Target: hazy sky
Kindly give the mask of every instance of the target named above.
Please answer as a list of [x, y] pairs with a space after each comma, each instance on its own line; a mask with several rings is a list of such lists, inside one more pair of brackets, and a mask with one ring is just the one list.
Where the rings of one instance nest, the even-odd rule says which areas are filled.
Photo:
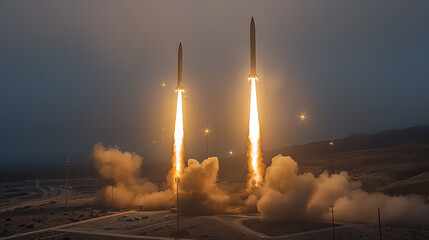
[[[22, 165], [34, 166], [62, 162], [67, 156], [83, 163], [97, 141], [109, 146], [117, 145], [124, 150], [137, 151], [147, 161], [168, 161], [171, 154], [176, 98], [175, 89], [177, 82], [177, 46], [182, 41], [184, 52], [184, 67], [183, 82], [186, 92], [184, 104], [186, 156], [200, 158], [204, 155], [203, 128], [210, 127], [210, 155], [225, 156], [230, 149], [238, 154], [246, 151], [250, 83], [246, 80], [249, 73], [249, 20], [253, 15], [256, 21], [258, 90], [263, 149], [268, 150], [288, 145], [326, 139], [343, 137], [356, 132], [365, 133], [429, 123], [429, 1], [423, 1], [141, 1], [2, 1], [0, 3], [0, 145], [0, 168], [6, 169]], [[309, 118], [301, 124], [296, 117], [301, 112], [306, 112]]]

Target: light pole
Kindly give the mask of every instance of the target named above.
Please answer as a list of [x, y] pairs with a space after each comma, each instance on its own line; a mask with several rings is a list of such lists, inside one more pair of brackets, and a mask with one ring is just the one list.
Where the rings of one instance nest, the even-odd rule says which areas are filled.
[[177, 190], [176, 194], [177, 198], [176, 208], [177, 214], [176, 212], [177, 216], [177, 231], [176, 236], [178, 240], [179, 238], [179, 188], [180, 178], [178, 177], [175, 178], [176, 188], [176, 192]]
[[[231, 179], [231, 167], [228, 167], [227, 169], [228, 175], [227, 176], [230, 181]], [[229, 158], [231, 158], [234, 152], [231, 150], [229, 152]], [[231, 164], [231, 161], [228, 161], [229, 164]]]
[[330, 153], [331, 163], [331, 174], [335, 173], [334, 172], [334, 166], [333, 153], [334, 143], [335, 142], [331, 141], [329, 143], [331, 154]]
[[333, 236], [333, 240], [335, 240], [335, 230], [334, 215], [334, 206], [330, 206], [331, 210], [330, 213], [331, 211], [332, 217], [332, 224]]
[[379, 230], [379, 239], [382, 240], [382, 234], [381, 219], [380, 213], [380, 209], [378, 206], [378, 216]]
[[206, 158], [208, 158], [208, 139], [210, 131], [211, 130], [207, 128], [207, 129], [204, 130], [204, 132], [206, 139]]
[[69, 165], [71, 161], [71, 159], [69, 158], [65, 161], [66, 163], [67, 168], [66, 173], [66, 185], [65, 200], [65, 207], [67, 207], [68, 194], [69, 184], [68, 180], [69, 176]]

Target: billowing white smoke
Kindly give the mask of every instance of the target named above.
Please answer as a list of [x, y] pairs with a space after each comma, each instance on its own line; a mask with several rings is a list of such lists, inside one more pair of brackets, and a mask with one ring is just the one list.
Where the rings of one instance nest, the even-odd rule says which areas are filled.
[[330, 175], [326, 172], [317, 177], [310, 173], [298, 174], [298, 165], [292, 158], [279, 155], [272, 159], [272, 165], [266, 169], [265, 184], [260, 192], [259, 199], [255, 202], [256, 195], [252, 196], [253, 201], [248, 199], [248, 203], [256, 203], [257, 209], [262, 218], [271, 221], [300, 221], [329, 220], [328, 207], [334, 205], [336, 219], [341, 222], [365, 223], [376, 224], [378, 220], [377, 215], [377, 208], [381, 207], [383, 223], [388, 224], [407, 225], [429, 227], [429, 205], [425, 204], [424, 197], [415, 195], [405, 196], [390, 196], [380, 193], [368, 193], [362, 190], [360, 182], [350, 180], [347, 172]]
[[200, 164], [196, 159], [188, 159], [188, 166], [185, 168], [180, 187], [181, 209], [186, 213], [196, 215], [202, 215], [213, 214], [223, 212], [232, 212], [236, 211], [242, 207], [242, 201], [238, 194], [234, 194], [227, 190], [220, 187], [217, 182], [217, 178], [219, 167], [219, 162], [217, 157], [212, 157], [205, 160]]
[[[167, 209], [176, 205], [176, 192], [170, 188], [162, 189], [150, 182], [139, 177], [138, 173], [141, 169], [142, 158], [135, 153], [123, 152], [116, 148], [104, 148], [100, 143], [94, 146], [92, 157], [96, 168], [103, 179], [109, 180], [114, 187], [114, 206], [118, 208], [142, 206], [143, 209], [153, 210], [162, 209]], [[181, 212], [194, 215], [201, 215], [235, 211], [241, 207], [241, 201], [239, 197], [218, 186], [217, 182], [217, 178], [219, 167], [219, 161], [215, 156], [204, 161], [200, 164], [197, 160], [189, 159], [181, 180], [179, 190]], [[95, 202], [109, 207], [111, 203], [111, 186], [106, 186], [96, 195]]]
[[112, 203], [111, 195], [112, 185], [114, 194], [113, 205], [117, 208], [144, 206], [144, 208], [152, 210], [157, 209], [166, 209], [172, 206], [174, 199], [174, 194], [171, 190], [161, 191], [158, 186], [146, 180], [139, 177], [139, 173], [141, 169], [142, 158], [135, 153], [123, 152], [116, 148], [105, 148], [99, 143], [94, 146], [92, 157], [95, 167], [98, 171], [101, 177], [111, 183], [96, 194], [95, 203], [102, 204], [109, 207]]
[[[424, 197], [415, 195], [403, 196], [389, 196], [382, 193], [367, 193], [361, 189], [361, 183], [357, 181], [351, 181], [347, 172], [329, 175], [327, 171], [316, 177], [311, 173], [298, 174], [298, 164], [290, 157], [279, 155], [272, 159], [272, 164], [266, 170], [264, 186], [257, 192], [244, 196], [246, 189], [239, 190], [226, 187], [217, 183], [219, 160], [215, 157], [209, 158], [201, 163], [193, 159], [189, 159], [180, 182], [180, 204], [182, 213], [196, 215], [214, 214], [223, 212], [258, 211], [263, 219], [270, 221], [312, 221], [329, 220], [330, 216], [328, 210], [331, 205], [335, 207], [335, 216], [338, 222], [364, 223], [377, 224], [377, 207], [381, 207], [383, 224], [391, 224], [429, 227], [429, 205], [425, 203]], [[142, 158], [135, 153], [123, 152], [116, 148], [105, 148], [100, 144], [96, 144], [92, 156], [96, 168], [103, 179], [110, 181], [110, 185], [105, 186], [96, 196], [95, 201], [109, 207], [111, 203], [111, 185], [114, 185], [114, 206], [118, 208], [141, 206], [145, 209], [152, 210], [167, 209], [176, 205], [176, 192], [169, 188], [161, 187], [139, 177]]]

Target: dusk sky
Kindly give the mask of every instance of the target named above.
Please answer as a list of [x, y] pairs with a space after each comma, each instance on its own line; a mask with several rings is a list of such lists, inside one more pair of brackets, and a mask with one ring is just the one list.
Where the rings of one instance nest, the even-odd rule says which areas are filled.
[[[171, 156], [176, 98], [175, 88], [177, 84], [177, 49], [180, 41], [183, 45], [184, 126], [186, 158], [201, 158], [205, 155], [203, 129], [210, 127], [210, 155], [224, 157], [231, 150], [236, 154], [244, 154], [246, 150], [249, 112], [250, 84], [247, 79], [249, 72], [249, 26], [251, 17], [255, 17], [256, 27], [258, 94], [263, 151], [290, 145], [344, 137], [354, 133], [373, 133], [382, 130], [429, 124], [429, 1], [178, 1], [30, 1], [2, 0], [0, 4], [0, 169], [12, 169], [22, 165], [35, 166], [61, 162], [70, 157], [81, 163], [86, 161], [94, 145], [99, 142], [107, 146], [118, 146], [121, 150], [136, 151], [147, 161], [169, 161]], [[297, 115], [305, 112], [309, 118], [304, 122], [300, 122]]]

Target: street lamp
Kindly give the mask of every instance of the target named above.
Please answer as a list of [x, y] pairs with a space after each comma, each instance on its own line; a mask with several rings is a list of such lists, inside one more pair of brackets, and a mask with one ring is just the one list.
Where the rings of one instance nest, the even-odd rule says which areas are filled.
[[208, 137], [210, 132], [210, 128], [209, 130], [208, 128], [204, 130], [204, 133], [206, 137], [206, 158], [208, 158]]
[[67, 168], [66, 173], [66, 185], [65, 200], [65, 207], [67, 207], [68, 194], [69, 184], [68, 177], [69, 179], [69, 165], [71, 161], [71, 159], [69, 158], [65, 160]]
[[334, 172], [334, 165], [333, 154], [334, 142], [332, 141], [330, 141], [329, 144], [331, 151], [330, 158], [331, 156], [331, 171], [333, 175]]
[[177, 229], [176, 236], [178, 240], [179, 238], [179, 187], [180, 179], [181, 178], [177, 177], [175, 178], [176, 188], [177, 193], [176, 191], [177, 201], [176, 206], [177, 222]]

